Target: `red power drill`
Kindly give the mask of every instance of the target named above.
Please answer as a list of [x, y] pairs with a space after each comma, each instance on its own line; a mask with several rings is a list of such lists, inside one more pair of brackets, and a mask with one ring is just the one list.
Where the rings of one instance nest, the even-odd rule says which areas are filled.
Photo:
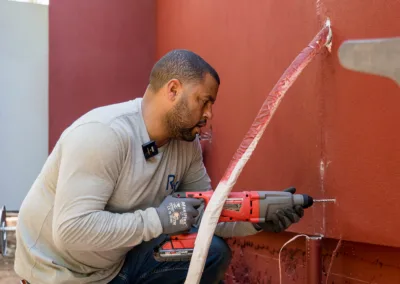
[[[229, 195], [224, 205], [218, 222], [233, 222], [242, 221], [254, 223], [262, 223], [271, 219], [268, 216], [276, 212], [276, 210], [295, 206], [300, 204], [303, 208], [307, 208], [313, 205], [313, 197], [303, 194], [294, 194], [295, 189], [290, 191], [254, 191], [232, 192]], [[154, 250], [154, 256], [157, 261], [186, 261], [190, 260], [194, 247], [197, 233], [186, 233], [177, 235], [170, 236]], [[214, 191], [211, 190], [202, 192], [177, 192], [172, 195], [178, 198], [198, 198], [203, 199], [206, 207]]]

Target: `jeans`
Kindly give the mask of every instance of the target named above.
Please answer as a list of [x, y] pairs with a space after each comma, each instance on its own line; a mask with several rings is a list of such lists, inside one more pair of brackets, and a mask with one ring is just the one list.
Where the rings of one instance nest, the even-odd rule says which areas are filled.
[[[147, 242], [144, 242], [130, 250], [127, 254], [122, 268], [120, 272], [109, 284], [136, 283], [145, 284], [156, 283], [169, 284], [184, 283], [189, 267], [190, 261], [162, 262], [156, 261], [153, 256], [153, 249], [165, 240], [166, 234]], [[225, 273], [228, 268], [231, 258], [231, 250], [224, 240], [217, 236], [213, 236], [209, 251], [204, 268], [200, 284], [206, 284], [222, 283]]]

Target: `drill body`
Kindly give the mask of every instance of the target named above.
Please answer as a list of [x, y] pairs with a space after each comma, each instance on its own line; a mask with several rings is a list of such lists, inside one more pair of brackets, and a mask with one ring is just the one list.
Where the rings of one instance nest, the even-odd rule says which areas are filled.
[[[314, 203], [312, 197], [302, 194], [295, 194], [285, 191], [243, 191], [241, 192], [231, 192], [225, 202], [218, 222], [237, 222], [241, 221], [255, 223], [262, 223], [271, 220], [271, 215], [275, 213], [278, 209], [282, 209], [299, 205], [306, 209]], [[193, 251], [197, 233], [187, 233], [171, 236], [156, 249], [153, 254], [158, 261], [178, 261], [189, 260]], [[200, 192], [177, 192], [172, 195], [178, 198], [198, 198], [203, 200], [206, 208], [212, 196], [213, 190]]]

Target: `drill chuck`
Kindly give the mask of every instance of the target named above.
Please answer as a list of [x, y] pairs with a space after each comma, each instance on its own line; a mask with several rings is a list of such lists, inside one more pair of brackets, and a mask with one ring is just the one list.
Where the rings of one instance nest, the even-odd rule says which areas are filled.
[[300, 205], [304, 208], [308, 208], [312, 206], [314, 202], [312, 197], [306, 194], [293, 194], [293, 205]]
[[304, 208], [308, 208], [312, 206], [314, 202], [312, 197], [306, 194], [302, 194], [303, 198], [303, 203], [302, 207]]

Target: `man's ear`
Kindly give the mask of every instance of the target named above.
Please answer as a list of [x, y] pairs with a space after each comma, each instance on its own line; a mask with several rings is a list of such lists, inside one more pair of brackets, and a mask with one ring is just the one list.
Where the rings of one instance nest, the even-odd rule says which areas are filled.
[[178, 98], [178, 96], [181, 92], [182, 86], [181, 82], [177, 79], [172, 79], [168, 81], [166, 85], [167, 91], [167, 96], [169, 100], [174, 101]]

